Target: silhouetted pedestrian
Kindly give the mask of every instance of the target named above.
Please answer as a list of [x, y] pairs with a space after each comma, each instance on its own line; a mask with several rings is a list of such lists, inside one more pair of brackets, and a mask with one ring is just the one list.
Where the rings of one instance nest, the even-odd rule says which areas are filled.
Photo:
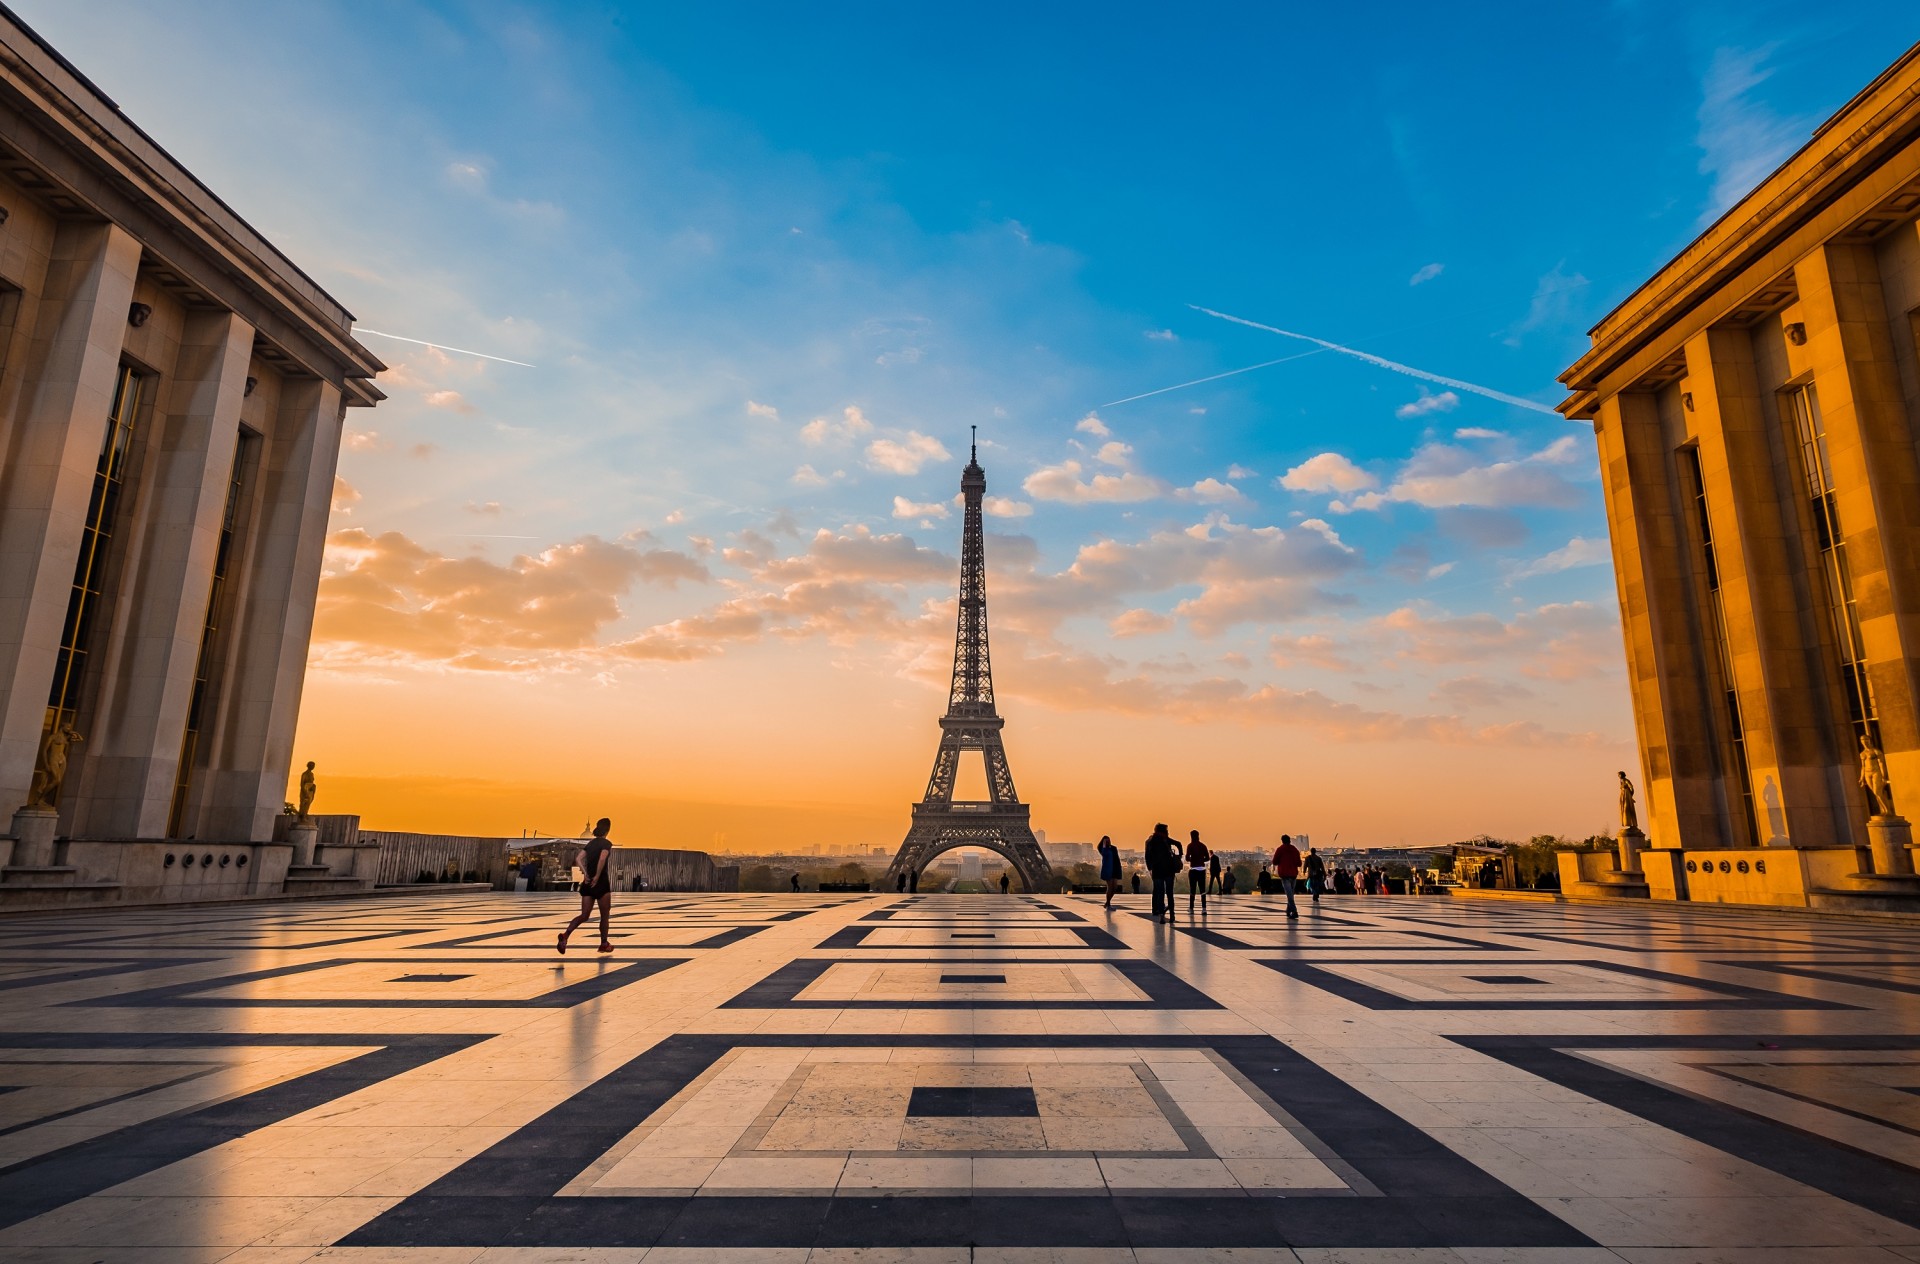
[[1137, 869], [1130, 872], [1130, 878], [1131, 894], [1137, 896], [1140, 892], [1140, 873]]
[[1163, 914], [1170, 923], [1174, 918], [1174, 881], [1181, 867], [1181, 854], [1179, 845], [1171, 838], [1165, 823], [1156, 824], [1154, 834], [1144, 843], [1145, 863], [1152, 882], [1152, 915], [1157, 921]]
[[1309, 893], [1311, 897], [1314, 907], [1318, 907], [1319, 900], [1326, 883], [1326, 868], [1324, 860], [1318, 854], [1316, 848], [1310, 847], [1304, 861]]
[[1201, 911], [1205, 912], [1208, 881], [1208, 863], [1211, 856], [1210, 851], [1202, 841], [1197, 830], [1191, 830], [1190, 842], [1186, 850], [1186, 859], [1189, 881], [1189, 913], [1191, 918], [1195, 899], [1197, 894]]
[[1000, 891], [1003, 896], [1010, 893], [1011, 881], [1009, 872], [1003, 870], [999, 878], [999, 885]]
[[1273, 859], [1273, 866], [1287, 899], [1286, 914], [1290, 919], [1298, 916], [1295, 900], [1295, 892], [1301, 865], [1301, 855], [1288, 835], [1283, 835], [1280, 845], [1276, 848]]
[[610, 820], [602, 817], [594, 826], [592, 837], [581, 850], [576, 865], [584, 874], [578, 890], [581, 900], [580, 912], [557, 937], [557, 951], [564, 956], [570, 935], [591, 917], [595, 904], [599, 906], [601, 939], [598, 951], [604, 954], [614, 951], [609, 936], [609, 927], [612, 889], [609, 868], [612, 845], [609, 840]]
[[1221, 888], [1222, 870], [1222, 862], [1218, 853], [1211, 853], [1209, 860], [1209, 889], [1215, 893], [1219, 893]]
[[1114, 896], [1118, 894], [1122, 868], [1118, 851], [1109, 836], [1102, 835], [1097, 847], [1100, 858], [1100, 876], [1106, 888], [1104, 908], [1111, 909]]

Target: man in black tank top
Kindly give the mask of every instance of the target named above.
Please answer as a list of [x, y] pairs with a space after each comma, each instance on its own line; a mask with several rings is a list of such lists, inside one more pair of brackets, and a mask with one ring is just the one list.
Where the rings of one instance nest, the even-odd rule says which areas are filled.
[[595, 825], [592, 838], [580, 852], [579, 864], [583, 877], [578, 889], [582, 901], [579, 913], [558, 936], [557, 951], [565, 955], [570, 935], [590, 918], [595, 904], [599, 905], [601, 938], [598, 950], [602, 954], [613, 952], [613, 947], [608, 936], [611, 902], [610, 856], [612, 845], [608, 838], [610, 823], [609, 818], [601, 818]]

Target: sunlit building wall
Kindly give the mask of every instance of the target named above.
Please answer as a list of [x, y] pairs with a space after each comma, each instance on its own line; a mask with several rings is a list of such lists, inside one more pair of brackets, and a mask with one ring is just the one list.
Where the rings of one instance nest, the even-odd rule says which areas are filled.
[[53, 801], [62, 835], [91, 838], [265, 839], [284, 797], [344, 408], [375, 404], [378, 361], [351, 337], [352, 316], [120, 112], [112, 102], [32, 33], [0, 13], [0, 824], [46, 779], [49, 733], [76, 733]]

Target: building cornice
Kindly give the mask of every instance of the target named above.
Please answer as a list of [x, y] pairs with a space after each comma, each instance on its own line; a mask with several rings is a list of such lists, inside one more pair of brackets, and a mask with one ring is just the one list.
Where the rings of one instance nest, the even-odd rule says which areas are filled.
[[[1600, 397], [1631, 383], [1620, 380], [1625, 369], [1641, 370], [1696, 329], [1731, 312], [1774, 279], [1777, 268], [1757, 268], [1783, 245], [1816, 224], [1843, 196], [1869, 180], [1920, 137], [1920, 45], [1913, 47], [1815, 131], [1811, 140], [1591, 329], [1592, 348], [1558, 378], [1572, 393], [1558, 408], [1568, 417], [1590, 417]], [[1835, 236], [1848, 225], [1820, 222], [1821, 237]], [[1851, 218], [1870, 218], [1873, 209], [1864, 208]]]
[[0, 4], [0, 97], [10, 97], [28, 134], [1, 136], [26, 164], [42, 172], [69, 201], [132, 232], [148, 254], [218, 298], [240, 300], [241, 294], [221, 295], [208, 269], [254, 301], [230, 303], [286, 355], [312, 374], [340, 384], [353, 403], [370, 404], [384, 397], [371, 381], [386, 366], [352, 335], [353, 315], [118, 109], [117, 105], [5, 7]]

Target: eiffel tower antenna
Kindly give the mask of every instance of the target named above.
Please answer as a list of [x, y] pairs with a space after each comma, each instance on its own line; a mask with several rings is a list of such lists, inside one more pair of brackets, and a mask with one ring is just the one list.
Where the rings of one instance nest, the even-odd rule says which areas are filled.
[[[1029, 892], [1052, 889], [1052, 871], [1030, 827], [1030, 806], [1019, 800], [1001, 738], [1004, 723], [994, 702], [987, 624], [983, 516], [986, 476], [977, 459], [977, 425], [969, 463], [962, 472], [961, 490], [965, 504], [954, 665], [946, 714], [940, 719], [941, 738], [923, 799], [913, 807], [913, 823], [886, 875], [890, 884], [903, 875], [916, 876], [940, 852], [974, 845], [994, 851], [1009, 860]], [[961, 753], [979, 750], [987, 769], [988, 801], [954, 801], [953, 794]]]

